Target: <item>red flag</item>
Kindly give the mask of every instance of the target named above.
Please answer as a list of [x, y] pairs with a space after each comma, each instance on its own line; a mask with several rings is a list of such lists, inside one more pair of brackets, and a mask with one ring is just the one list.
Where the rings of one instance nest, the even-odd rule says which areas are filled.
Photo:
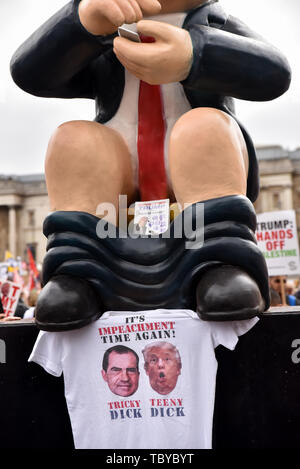
[[30, 275], [28, 281], [28, 289], [30, 293], [33, 289], [37, 288], [36, 287], [36, 279], [32, 271], [31, 270]]
[[29, 247], [27, 249], [28, 258], [29, 262], [29, 266], [30, 272], [32, 272], [35, 278], [37, 278], [39, 274], [39, 273], [36, 266], [32, 253]]

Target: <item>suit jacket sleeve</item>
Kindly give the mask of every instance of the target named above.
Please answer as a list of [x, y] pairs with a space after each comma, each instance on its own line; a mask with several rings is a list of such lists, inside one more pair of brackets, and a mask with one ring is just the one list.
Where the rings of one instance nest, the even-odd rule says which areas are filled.
[[[197, 14], [189, 20], [184, 27], [189, 31], [192, 41], [194, 50], [192, 67], [186, 80], [182, 82], [184, 87], [191, 90], [200, 90], [225, 96], [230, 96], [240, 99], [258, 101], [271, 100], [281, 95], [289, 88], [291, 73], [289, 65], [285, 57], [274, 47], [249, 28], [243, 22], [232, 16], [227, 16], [222, 25], [214, 23], [220, 19], [212, 15], [213, 27], [210, 23], [208, 15], [206, 24], [197, 24]], [[217, 3], [213, 8], [221, 8]]]
[[55, 14], [34, 33], [18, 48], [11, 60], [11, 74], [17, 85], [25, 91], [34, 95], [46, 97], [79, 98], [94, 98], [95, 94], [92, 71], [94, 60], [111, 48], [113, 35], [104, 37], [91, 35], [81, 24], [78, 13], [78, 6], [81, 0], [72, 0]]

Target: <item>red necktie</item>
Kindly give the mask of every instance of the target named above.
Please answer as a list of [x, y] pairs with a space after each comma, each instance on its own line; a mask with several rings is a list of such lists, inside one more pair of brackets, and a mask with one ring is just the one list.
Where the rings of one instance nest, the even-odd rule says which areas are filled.
[[[139, 164], [139, 188], [141, 201], [146, 201], [164, 199], [168, 197], [168, 191], [164, 155], [165, 123], [163, 113], [163, 108], [160, 85], [153, 85], [140, 81], [139, 100], [138, 107], [139, 111], [138, 118], [138, 139], [137, 144]], [[154, 42], [153, 38], [142, 37], [142, 42]]]

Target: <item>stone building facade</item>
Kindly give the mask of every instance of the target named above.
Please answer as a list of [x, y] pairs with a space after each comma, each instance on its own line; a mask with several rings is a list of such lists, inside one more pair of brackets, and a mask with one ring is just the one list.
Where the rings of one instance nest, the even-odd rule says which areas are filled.
[[38, 263], [42, 262], [45, 253], [46, 241], [42, 233], [42, 229], [43, 221], [49, 211], [47, 191], [44, 176], [42, 175], [27, 175], [25, 176], [0, 176], [0, 262], [4, 259], [5, 250], [9, 250], [14, 256], [26, 257], [27, 246], [30, 246]]
[[[26, 257], [26, 246], [31, 246], [37, 262], [41, 263], [45, 253], [46, 241], [42, 233], [43, 221], [49, 211], [47, 192], [44, 176], [40, 175], [12, 176], [0, 176], [0, 261], [4, 259], [4, 254], [7, 249], [17, 256]], [[300, 148], [294, 151], [289, 151], [279, 146], [257, 147], [257, 153], [259, 161], [261, 184], [261, 193], [255, 205], [257, 213], [268, 211], [294, 209], [297, 214], [298, 233], [299, 239], [300, 221]]]

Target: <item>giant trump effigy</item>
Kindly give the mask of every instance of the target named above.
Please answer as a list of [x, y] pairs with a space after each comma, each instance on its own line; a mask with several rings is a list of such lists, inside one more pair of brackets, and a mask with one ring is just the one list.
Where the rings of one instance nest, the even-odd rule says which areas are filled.
[[[202, 319], [216, 321], [250, 319], [269, 308], [268, 274], [264, 258], [255, 241], [256, 217], [253, 204], [259, 193], [259, 175], [254, 145], [247, 131], [235, 115], [233, 98], [252, 101], [267, 101], [277, 98], [289, 88], [290, 69], [286, 59], [279, 51], [237, 18], [226, 13], [217, 0], [75, 0], [68, 3], [27, 39], [14, 54], [11, 64], [13, 80], [26, 92], [46, 98], [88, 98], [96, 101], [95, 121], [73, 121], [61, 124], [51, 137], [46, 156], [46, 178], [51, 207], [51, 212], [44, 222], [44, 234], [49, 239], [43, 269], [43, 289], [36, 308], [36, 320], [39, 327], [47, 332], [80, 328], [99, 318], [105, 311], [140, 311], [161, 308], [195, 310]], [[133, 236], [126, 223], [121, 223], [123, 210], [138, 201], [152, 202], [166, 199], [178, 204], [179, 211], [163, 234]], [[137, 22], [137, 43], [127, 31], [127, 37], [118, 37], [118, 28], [126, 23], [128, 29]], [[126, 196], [126, 204], [120, 207], [119, 195]]]

